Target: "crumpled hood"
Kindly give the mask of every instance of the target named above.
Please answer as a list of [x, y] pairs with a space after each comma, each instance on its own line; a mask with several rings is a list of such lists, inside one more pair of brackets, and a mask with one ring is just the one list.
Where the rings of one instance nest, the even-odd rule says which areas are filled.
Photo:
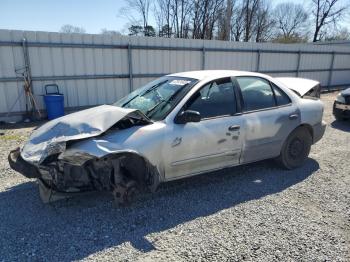
[[133, 117], [151, 122], [142, 112], [134, 109], [127, 109], [109, 105], [102, 105], [67, 115], [51, 121], [34, 130], [29, 139], [22, 149], [21, 155], [24, 160], [33, 164], [39, 164], [51, 155], [64, 152], [66, 148], [66, 142], [69, 141], [82, 139], [97, 136], [105, 132], [119, 121], [127, 117]]

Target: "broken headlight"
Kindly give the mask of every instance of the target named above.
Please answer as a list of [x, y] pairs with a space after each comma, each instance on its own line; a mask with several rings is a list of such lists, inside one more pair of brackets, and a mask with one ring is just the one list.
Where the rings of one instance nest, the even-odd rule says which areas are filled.
[[339, 93], [336, 98], [336, 102], [340, 103], [345, 104], [345, 97], [340, 93]]

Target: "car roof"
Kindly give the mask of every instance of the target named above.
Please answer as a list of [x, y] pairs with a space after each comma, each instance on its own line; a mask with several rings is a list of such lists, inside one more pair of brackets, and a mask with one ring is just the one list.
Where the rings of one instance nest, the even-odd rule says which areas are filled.
[[271, 78], [268, 76], [263, 74], [245, 71], [229, 70], [201, 70], [197, 71], [190, 71], [177, 73], [168, 75], [168, 76], [172, 76], [183, 77], [192, 78], [200, 80], [208, 80], [220, 78], [224, 77], [245, 76], [255, 76], [267, 78]]

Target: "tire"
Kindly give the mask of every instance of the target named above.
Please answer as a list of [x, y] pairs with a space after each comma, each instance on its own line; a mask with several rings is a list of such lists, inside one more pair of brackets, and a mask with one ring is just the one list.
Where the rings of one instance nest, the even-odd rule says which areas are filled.
[[344, 121], [344, 118], [340, 115], [335, 113], [334, 116], [337, 121]]
[[135, 201], [137, 194], [138, 196], [139, 191], [137, 187], [137, 183], [134, 181], [129, 181], [126, 186], [127, 188], [126, 192], [124, 196], [124, 203], [128, 205]]
[[344, 119], [344, 117], [342, 115], [341, 110], [336, 108], [336, 104], [334, 101], [333, 108], [333, 114], [336, 120], [339, 121], [343, 121]]
[[293, 131], [287, 138], [282, 148], [280, 155], [277, 160], [283, 168], [290, 170], [302, 166], [308, 157], [311, 148], [312, 142], [312, 137], [308, 129], [304, 127], [299, 127]]

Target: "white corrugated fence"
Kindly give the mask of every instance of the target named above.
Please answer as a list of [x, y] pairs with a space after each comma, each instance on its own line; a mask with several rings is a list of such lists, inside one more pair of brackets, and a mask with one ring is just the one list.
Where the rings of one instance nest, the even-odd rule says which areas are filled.
[[154, 38], [103, 35], [81, 34], [70, 34], [43, 32], [0, 30], [0, 118], [6, 117], [11, 109], [10, 116], [21, 115], [25, 110], [25, 98], [23, 94], [14, 106], [15, 101], [23, 91], [23, 79], [15, 73], [16, 69], [23, 68], [25, 64], [23, 56], [23, 38], [28, 48], [31, 74], [33, 81], [33, 92], [40, 106], [43, 110], [43, 100], [40, 95], [44, 94], [44, 84], [58, 83], [61, 93], [65, 94], [65, 107], [72, 110], [84, 107], [114, 102], [141, 85], [157, 77], [165, 74], [183, 71], [207, 69], [224, 69], [257, 71], [275, 76], [296, 76], [319, 80], [324, 88], [330, 88], [350, 86], [350, 48], [345, 46], [338, 46], [303, 44], [296, 44], [290, 45], [266, 43], [251, 43], [182, 39]]

